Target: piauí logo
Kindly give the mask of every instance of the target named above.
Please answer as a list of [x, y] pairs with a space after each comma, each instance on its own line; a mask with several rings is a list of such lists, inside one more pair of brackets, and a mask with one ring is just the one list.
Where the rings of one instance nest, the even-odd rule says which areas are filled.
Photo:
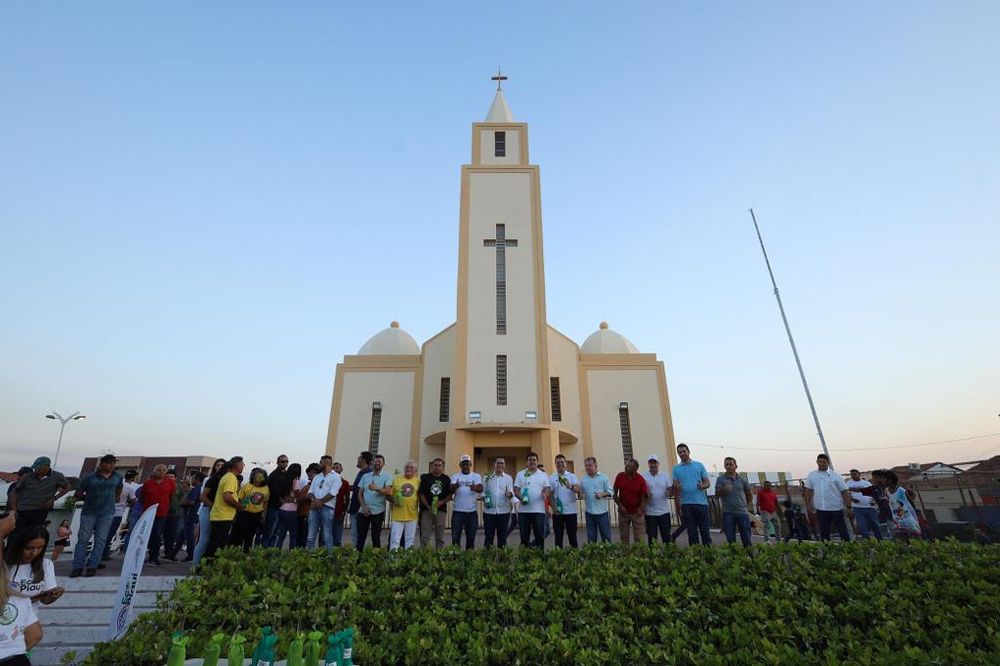
[[18, 608], [14, 604], [7, 602], [4, 606], [3, 610], [0, 614], [0, 625], [6, 626], [14, 623], [16, 620], [19, 614]]

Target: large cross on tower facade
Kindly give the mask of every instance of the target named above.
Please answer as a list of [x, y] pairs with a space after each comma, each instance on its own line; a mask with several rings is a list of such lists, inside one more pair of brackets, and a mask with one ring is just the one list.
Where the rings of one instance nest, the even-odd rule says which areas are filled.
[[495, 247], [496, 253], [496, 327], [497, 335], [506, 335], [506, 247], [517, 247], [518, 240], [506, 238], [505, 224], [496, 224], [496, 234], [494, 238], [483, 239], [484, 247]]

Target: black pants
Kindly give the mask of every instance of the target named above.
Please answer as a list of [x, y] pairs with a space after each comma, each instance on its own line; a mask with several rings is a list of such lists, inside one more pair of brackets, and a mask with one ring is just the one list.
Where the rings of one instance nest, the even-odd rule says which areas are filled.
[[[537, 548], [544, 548], [544, 528], [547, 517], [545, 513], [532, 513], [522, 512], [518, 514], [521, 542], [523, 547], [529, 546]], [[531, 541], [531, 535], [535, 537]]]
[[296, 519], [297, 521], [297, 538], [296, 547], [301, 548], [305, 548], [306, 546], [308, 534], [308, 515], [297, 515]]
[[31, 666], [31, 663], [26, 654], [22, 654], [0, 659], [0, 666]]
[[262, 525], [262, 519], [263, 513], [257, 513], [246, 511], [237, 512], [229, 538], [229, 545], [240, 546], [246, 553], [254, 545], [255, 537], [260, 530]]
[[564, 531], [567, 533], [569, 546], [573, 548], [578, 548], [578, 535], [577, 516], [575, 513], [569, 514], [563, 514], [555, 513], [553, 516], [553, 527], [555, 539], [555, 545], [561, 549], [563, 546], [563, 537]]
[[847, 542], [851, 541], [845, 516], [843, 510], [833, 511], [827, 511], [817, 510], [817, 518], [822, 541], [830, 541], [831, 525], [836, 527], [842, 541]]
[[645, 517], [645, 526], [649, 545], [652, 545], [656, 539], [658, 531], [663, 543], [668, 543], [672, 541], [671, 532], [671, 516], [669, 512], [659, 516], [651, 516], [647, 514]]
[[474, 511], [469, 512], [455, 511], [453, 510], [451, 519], [452, 539], [452, 545], [461, 545], [461, 540], [464, 533], [466, 544], [465, 549], [474, 549], [476, 533], [478, 530], [478, 514]]
[[225, 547], [229, 542], [230, 533], [233, 525], [233, 521], [211, 521], [209, 539], [203, 558], [211, 558], [219, 548]]
[[364, 513], [359, 511], [354, 517], [357, 522], [357, 539], [355, 545], [358, 551], [362, 551], [368, 536], [370, 530], [372, 546], [376, 548], [381, 548], [381, 535], [385, 516], [385, 512], [366, 516]]
[[508, 533], [511, 513], [493, 514], [484, 513], [484, 546], [489, 547], [494, 545], [494, 537], [496, 540], [496, 545], [501, 548], [506, 547]]
[[[19, 531], [28, 527], [35, 526], [41, 526], [45, 524], [49, 510], [47, 509], [40, 509], [36, 510], [16, 510], [16, 523], [15, 530]], [[55, 530], [49, 530], [54, 534]]]
[[148, 542], [148, 561], [155, 563], [159, 563], [160, 548], [162, 544], [163, 532], [167, 516], [154, 518]]

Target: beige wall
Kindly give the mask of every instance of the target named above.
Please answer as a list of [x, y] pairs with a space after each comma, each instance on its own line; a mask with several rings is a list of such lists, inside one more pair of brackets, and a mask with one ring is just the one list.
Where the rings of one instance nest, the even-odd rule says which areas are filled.
[[[439, 421], [441, 377], [451, 377], [452, 389], [454, 391], [455, 326], [452, 325], [426, 342], [423, 347], [423, 361], [424, 365], [420, 436], [421, 440], [433, 433], [443, 431], [447, 428], [448, 424]], [[452, 394], [450, 415], [452, 420], [456, 420], [454, 397]]]
[[[494, 128], [480, 128], [480, 163], [484, 165], [516, 165], [520, 163], [520, 130], [511, 128]], [[506, 155], [502, 157], [495, 157], [495, 131], [506, 131]]]
[[578, 437], [582, 437], [582, 421], [578, 375], [579, 367], [579, 347], [570, 339], [549, 325], [548, 331], [549, 377], [559, 377], [560, 383], [561, 421], [553, 424], [571, 432]]
[[[465, 381], [466, 411], [481, 410], [484, 422], [520, 422], [527, 410], [542, 411], [536, 383], [538, 375], [534, 277], [535, 269], [532, 224], [532, 178], [530, 172], [474, 172], [469, 175], [469, 252], [467, 369]], [[494, 238], [497, 223], [506, 224], [506, 237], [518, 240], [518, 246], [506, 250], [507, 282], [507, 335], [496, 335], [496, 272], [495, 249], [483, 245], [483, 239]], [[495, 358], [499, 354], [507, 354], [508, 405], [497, 406]], [[456, 419], [466, 416], [455, 414]]]
[[586, 381], [589, 398], [591, 430], [594, 454], [605, 473], [620, 471], [623, 467], [623, 457], [619, 416], [619, 402], [628, 402], [634, 455], [641, 463], [650, 453], [656, 453], [662, 461], [669, 461], [668, 449], [670, 440], [665, 432], [659, 386], [659, 376], [656, 368], [637, 367], [625, 369], [587, 369]]
[[341, 370], [343, 374], [339, 418], [337, 425], [335, 450], [331, 454], [349, 469], [359, 452], [368, 449], [373, 401], [381, 402], [382, 410], [379, 452], [386, 457], [388, 469], [401, 468], [410, 455], [410, 446], [415, 370], [387, 371]]

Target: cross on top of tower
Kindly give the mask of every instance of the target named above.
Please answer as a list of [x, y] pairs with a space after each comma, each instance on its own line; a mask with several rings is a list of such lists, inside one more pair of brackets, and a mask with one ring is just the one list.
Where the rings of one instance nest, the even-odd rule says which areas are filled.
[[502, 75], [500, 66], [498, 64], [498, 69], [497, 74], [491, 77], [491, 81], [492, 80], [497, 82], [497, 90], [500, 91], [502, 90], [502, 82], [507, 80], [509, 78], [505, 75]]

